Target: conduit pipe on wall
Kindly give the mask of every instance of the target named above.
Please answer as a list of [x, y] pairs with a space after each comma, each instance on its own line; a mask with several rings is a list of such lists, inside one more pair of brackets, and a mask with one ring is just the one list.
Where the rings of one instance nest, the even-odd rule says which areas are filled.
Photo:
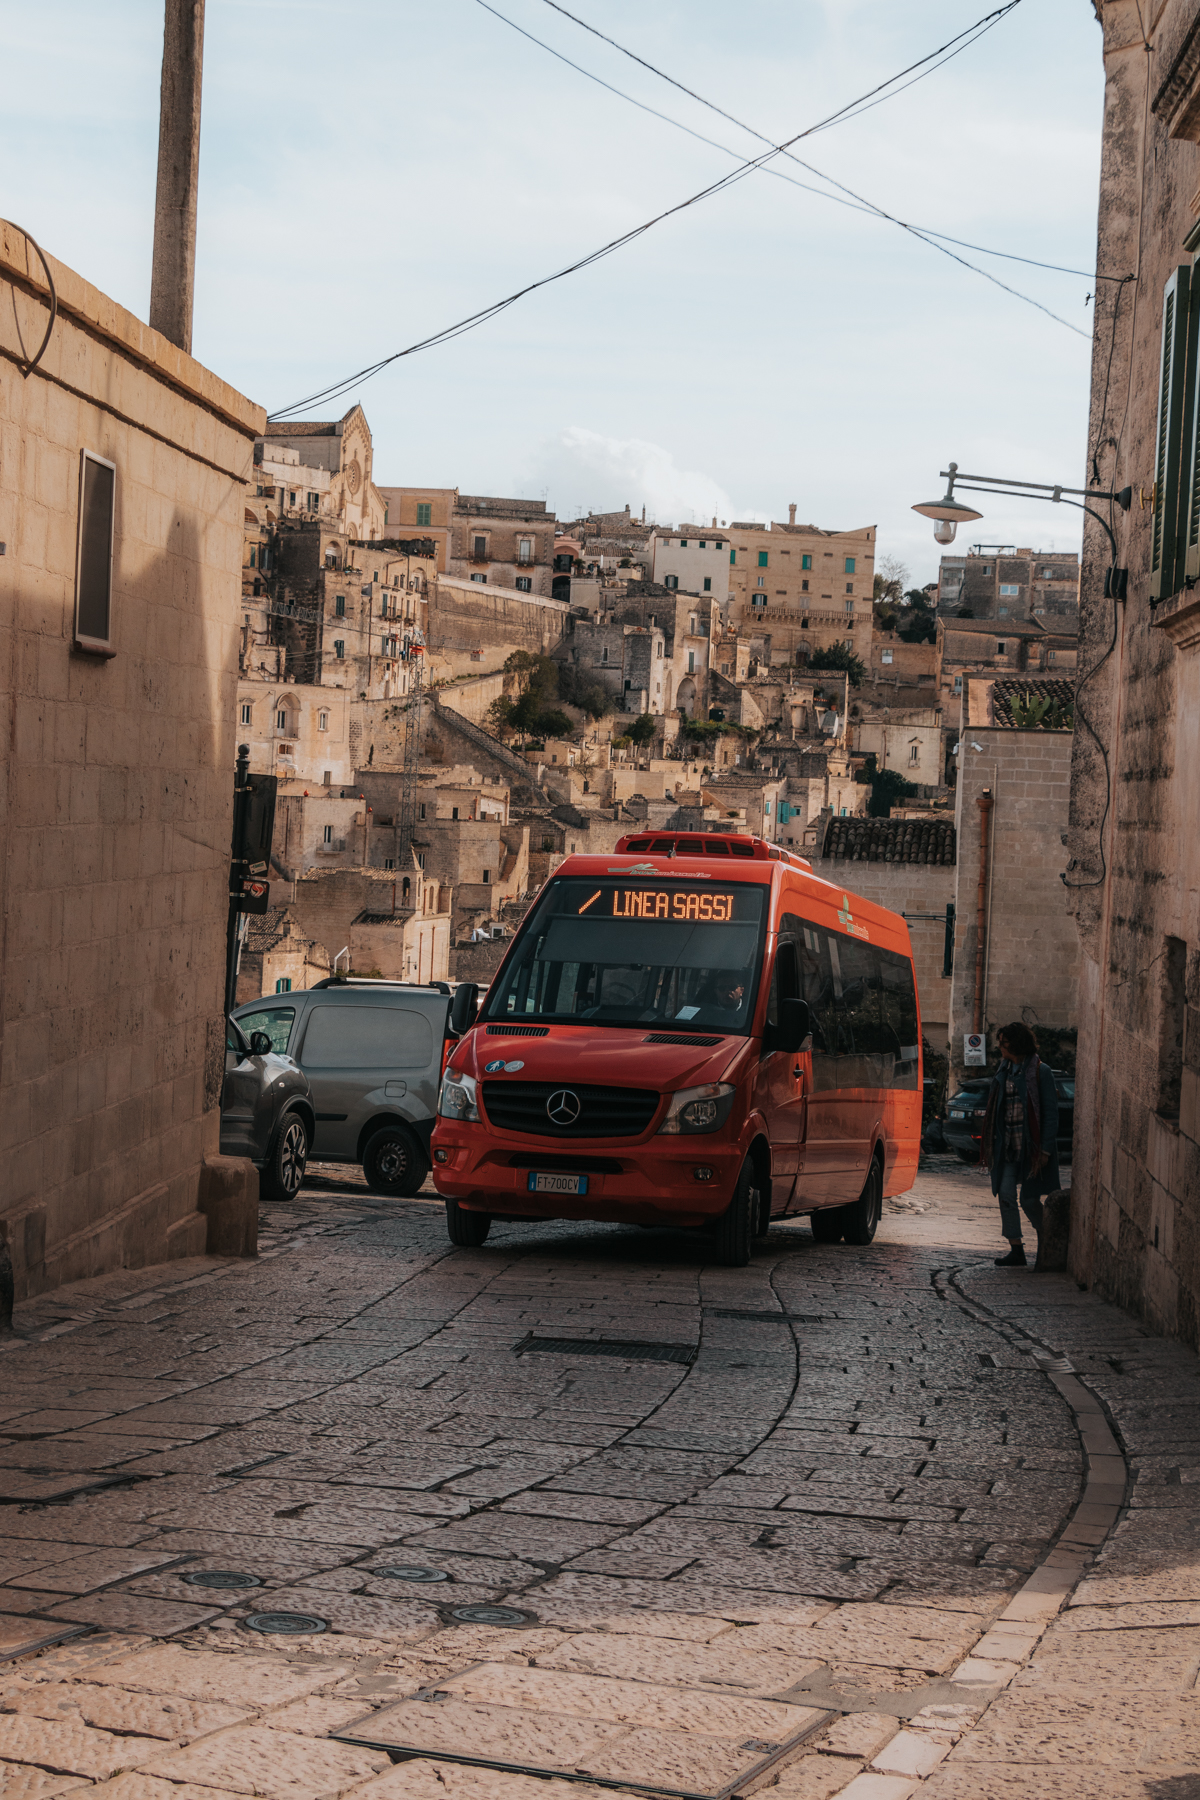
[[980, 1033], [983, 1027], [983, 990], [987, 941], [991, 813], [993, 805], [992, 789], [984, 789], [976, 799], [980, 812], [980, 852], [977, 906], [977, 926], [973, 1018], [973, 1032]]

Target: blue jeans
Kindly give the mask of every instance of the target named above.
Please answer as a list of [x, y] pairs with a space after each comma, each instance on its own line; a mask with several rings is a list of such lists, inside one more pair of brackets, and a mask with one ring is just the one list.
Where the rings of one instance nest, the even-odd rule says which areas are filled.
[[1022, 1239], [1022, 1231], [1018, 1206], [1018, 1185], [1020, 1206], [1036, 1232], [1040, 1232], [1043, 1215], [1043, 1209], [1040, 1197], [1040, 1177], [1031, 1174], [1023, 1183], [1019, 1183], [1019, 1165], [1015, 1162], [1006, 1160], [1001, 1173], [998, 1196], [1000, 1206], [1002, 1233], [1011, 1243]]

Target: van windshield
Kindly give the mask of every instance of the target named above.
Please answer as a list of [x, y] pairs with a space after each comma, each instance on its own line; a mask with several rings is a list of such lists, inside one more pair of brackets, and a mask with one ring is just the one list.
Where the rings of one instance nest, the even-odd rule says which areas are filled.
[[607, 1026], [654, 1026], [671, 1030], [746, 1034], [752, 1019], [762, 955], [767, 886], [755, 884], [645, 880], [598, 881], [569, 878], [552, 884], [524, 929], [513, 957], [489, 992], [484, 1020], [567, 1021]]

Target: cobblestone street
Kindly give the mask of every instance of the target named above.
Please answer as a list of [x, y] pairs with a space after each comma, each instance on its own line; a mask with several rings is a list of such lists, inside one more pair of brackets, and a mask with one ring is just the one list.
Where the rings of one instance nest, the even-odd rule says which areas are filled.
[[1175, 1800], [1200, 1793], [1200, 1428], [1198, 1359], [1056, 1276], [993, 1267], [1002, 1244], [987, 1183], [945, 1161], [924, 1171], [868, 1249], [815, 1245], [806, 1224], [774, 1229], [745, 1270], [707, 1265], [703, 1239], [594, 1226], [498, 1227], [480, 1250], [451, 1250], [433, 1194], [392, 1204], [317, 1169], [294, 1206], [266, 1208], [258, 1262], [193, 1259], [64, 1288], [17, 1310], [19, 1336], [0, 1350], [0, 1787], [8, 1800], [44, 1800], [92, 1785], [111, 1800], [213, 1800], [222, 1793], [300, 1800], [337, 1795], [563, 1800], [612, 1786], [702, 1797], [775, 1789], [781, 1800], [1133, 1796]]

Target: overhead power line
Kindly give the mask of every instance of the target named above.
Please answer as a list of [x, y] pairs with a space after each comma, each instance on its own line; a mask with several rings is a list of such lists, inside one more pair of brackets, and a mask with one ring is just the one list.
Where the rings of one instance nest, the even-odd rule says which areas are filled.
[[[449, 341], [484, 324], [531, 293], [589, 267], [651, 231], [655, 226], [723, 191], [790, 150], [791, 146], [826, 126], [889, 84], [883, 83], [778, 145], [772, 144], [758, 156], [744, 161], [729, 173], [570, 264], [525, 286], [427, 337], [377, 360], [347, 377], [269, 414], [271, 420], [280, 420], [311, 407], [335, 400], [372, 378], [395, 361]], [[1021, 0], [1010, 0], [998, 16], [1011, 11]], [[939, 56], [949, 45], [943, 45], [923, 61]], [[918, 64], [892, 78], [898, 80]]]

